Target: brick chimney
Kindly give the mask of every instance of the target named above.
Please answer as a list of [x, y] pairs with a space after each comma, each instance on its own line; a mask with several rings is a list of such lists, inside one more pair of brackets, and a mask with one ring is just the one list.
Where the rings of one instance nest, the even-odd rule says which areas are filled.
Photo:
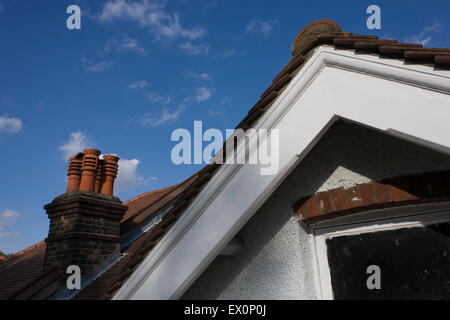
[[82, 275], [86, 275], [101, 264], [120, 253], [120, 222], [127, 209], [118, 198], [113, 195], [114, 180], [117, 174], [119, 157], [112, 155], [105, 155], [103, 160], [99, 159], [100, 151], [93, 149], [85, 149], [83, 153], [78, 153], [69, 159], [68, 174], [69, 178], [66, 193], [59, 196], [44, 207], [50, 220], [50, 227], [48, 236], [46, 240], [47, 244], [45, 263], [45, 270], [56, 267], [61, 275], [61, 282], [65, 283], [67, 266], [76, 265], [80, 267]]

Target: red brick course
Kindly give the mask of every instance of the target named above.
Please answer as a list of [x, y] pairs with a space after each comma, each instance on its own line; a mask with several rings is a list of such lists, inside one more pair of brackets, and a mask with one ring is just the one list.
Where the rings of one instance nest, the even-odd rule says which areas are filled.
[[417, 204], [429, 202], [450, 201], [450, 171], [440, 171], [386, 179], [378, 182], [372, 182], [358, 185], [347, 189], [339, 188], [314, 194], [303, 198], [297, 201], [293, 206], [294, 214], [304, 223], [312, 223], [344, 215], [382, 208], [393, 207], [403, 205]]

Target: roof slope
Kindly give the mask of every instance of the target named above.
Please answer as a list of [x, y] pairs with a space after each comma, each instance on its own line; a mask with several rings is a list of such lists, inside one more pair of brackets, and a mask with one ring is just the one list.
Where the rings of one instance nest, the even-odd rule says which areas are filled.
[[[0, 268], [0, 300], [11, 299], [27, 299], [32, 297], [48, 286], [55, 278], [51, 271], [47, 272], [43, 271], [45, 257], [46, 243], [44, 240], [32, 246], [17, 253], [5, 260]], [[181, 184], [156, 190], [142, 194], [125, 202], [128, 207], [128, 209], [121, 223], [122, 234], [132, 231], [135, 221], [143, 221], [157, 211], [175, 197], [175, 195], [180, 194], [186, 187], [188, 179]], [[133, 249], [128, 248], [127, 252]], [[137, 240], [135, 245], [139, 243]]]
[[[144, 233], [123, 250], [125, 256], [77, 295], [76, 299], [110, 299], [118, 290], [157, 243], [164, 236], [219, 168], [218, 164], [210, 164], [179, 185], [166, 188], [143, 194], [126, 202], [129, 208], [122, 222], [121, 231], [122, 237], [128, 235], [163, 209], [169, 210], [160, 223]], [[355, 35], [348, 32], [342, 32], [337, 24], [329, 20], [320, 20], [310, 24], [299, 32], [292, 46], [292, 58], [275, 78], [261, 96], [259, 100], [249, 111], [246, 117], [239, 123], [237, 127], [245, 130], [251, 127], [270, 107], [302, 67], [304, 63], [313, 53], [315, 48], [322, 45], [331, 45], [338, 49], [349, 50], [369, 54], [377, 55], [383, 58], [399, 59], [409, 64], [417, 63], [436, 68], [450, 69], [450, 49], [434, 48], [425, 48], [419, 44], [408, 44], [389, 39], [379, 39], [373, 36]]]
[[42, 274], [45, 255], [46, 243], [42, 241], [34, 245], [15, 254], [7, 259], [0, 269], [0, 300], [5, 300], [15, 295], [21, 289], [28, 284], [37, 280]]
[[180, 217], [184, 210], [200, 191], [203, 186], [209, 181], [217, 165], [210, 165], [196, 173], [191, 177], [151, 204], [147, 209], [139, 210], [140, 215], [145, 217], [136, 216], [135, 219], [143, 219], [154, 214], [164, 207], [170, 208], [160, 223], [151, 228], [134, 241], [123, 251], [124, 257], [99, 277], [86, 288], [82, 290], [76, 297], [76, 299], [107, 299], [111, 298], [114, 292], [120, 288], [123, 283], [145, 257], [148, 253], [169, 230], [177, 219]]

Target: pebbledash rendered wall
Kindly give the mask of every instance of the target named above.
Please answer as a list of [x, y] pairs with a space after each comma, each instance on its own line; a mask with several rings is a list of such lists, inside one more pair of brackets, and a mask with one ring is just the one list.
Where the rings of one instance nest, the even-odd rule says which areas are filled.
[[292, 203], [304, 196], [340, 187], [348, 188], [358, 184], [396, 176], [432, 171], [446, 170], [450, 169], [450, 157], [399, 139], [355, 125], [338, 122], [330, 129], [309, 154], [270, 197], [238, 234], [243, 243], [243, 250], [234, 257], [218, 256], [185, 293], [181, 299], [316, 299], [311, 249], [308, 235], [292, 215]]

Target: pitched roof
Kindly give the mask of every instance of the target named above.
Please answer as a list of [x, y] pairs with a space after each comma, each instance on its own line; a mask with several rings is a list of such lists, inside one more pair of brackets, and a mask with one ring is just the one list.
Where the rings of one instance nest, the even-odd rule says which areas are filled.
[[[49, 270], [49, 272], [44, 272], [44, 265], [46, 245], [46, 241], [42, 241], [17, 253], [1, 262], [0, 275], [0, 300], [11, 299], [27, 299], [32, 297], [47, 287], [52, 282], [56, 280], [53, 270]], [[125, 202], [125, 204], [129, 207], [121, 223], [121, 229], [123, 229], [123, 234], [132, 231], [136, 221], [143, 221], [161, 208], [166, 203], [182, 192], [188, 185], [189, 179], [181, 184], [156, 190], [142, 194]], [[130, 247], [125, 252], [131, 252], [132, 248]], [[137, 240], [134, 245], [140, 244]]]
[[28, 284], [37, 280], [42, 274], [45, 255], [46, 243], [42, 241], [15, 254], [7, 259], [0, 269], [0, 300], [4, 300], [12, 297], [22, 288]]
[[76, 297], [76, 299], [107, 299], [111, 298], [114, 292], [119, 289], [124, 282], [135, 269], [148, 253], [168, 231], [179, 217], [180, 217], [184, 210], [200, 191], [203, 186], [208, 182], [218, 166], [216, 165], [209, 165], [172, 189], [162, 197], [158, 199], [145, 209], [140, 211], [141, 220], [154, 214], [164, 207], [170, 208], [160, 222], [144, 233], [127, 247], [123, 251], [126, 255], [114, 265], [105, 272], [86, 288], [82, 290]]
[[[179, 185], [146, 193], [124, 203], [130, 207], [122, 221], [121, 230], [122, 237], [128, 235], [163, 209], [168, 209], [161, 222], [142, 234], [127, 247], [123, 251], [126, 255], [77, 295], [75, 299], [108, 299], [112, 297], [156, 244], [164, 236], [219, 168], [218, 164], [210, 164]], [[249, 111], [247, 116], [236, 126], [245, 130], [251, 127], [256, 120], [267, 111], [276, 99], [283, 91], [313, 53], [315, 48], [322, 45], [331, 45], [338, 49], [349, 50], [362, 53], [378, 55], [383, 58], [399, 59], [409, 64], [415, 63], [429, 66], [438, 69], [450, 69], [450, 49], [434, 48], [425, 48], [419, 44], [412, 44], [400, 43], [396, 40], [388, 39], [379, 39], [373, 36], [354, 35], [348, 32], [342, 32], [337, 24], [329, 20], [320, 20], [310, 24], [299, 32], [292, 46], [292, 57], [283, 69], [273, 80], [269, 87], [264, 91], [259, 100]]]

